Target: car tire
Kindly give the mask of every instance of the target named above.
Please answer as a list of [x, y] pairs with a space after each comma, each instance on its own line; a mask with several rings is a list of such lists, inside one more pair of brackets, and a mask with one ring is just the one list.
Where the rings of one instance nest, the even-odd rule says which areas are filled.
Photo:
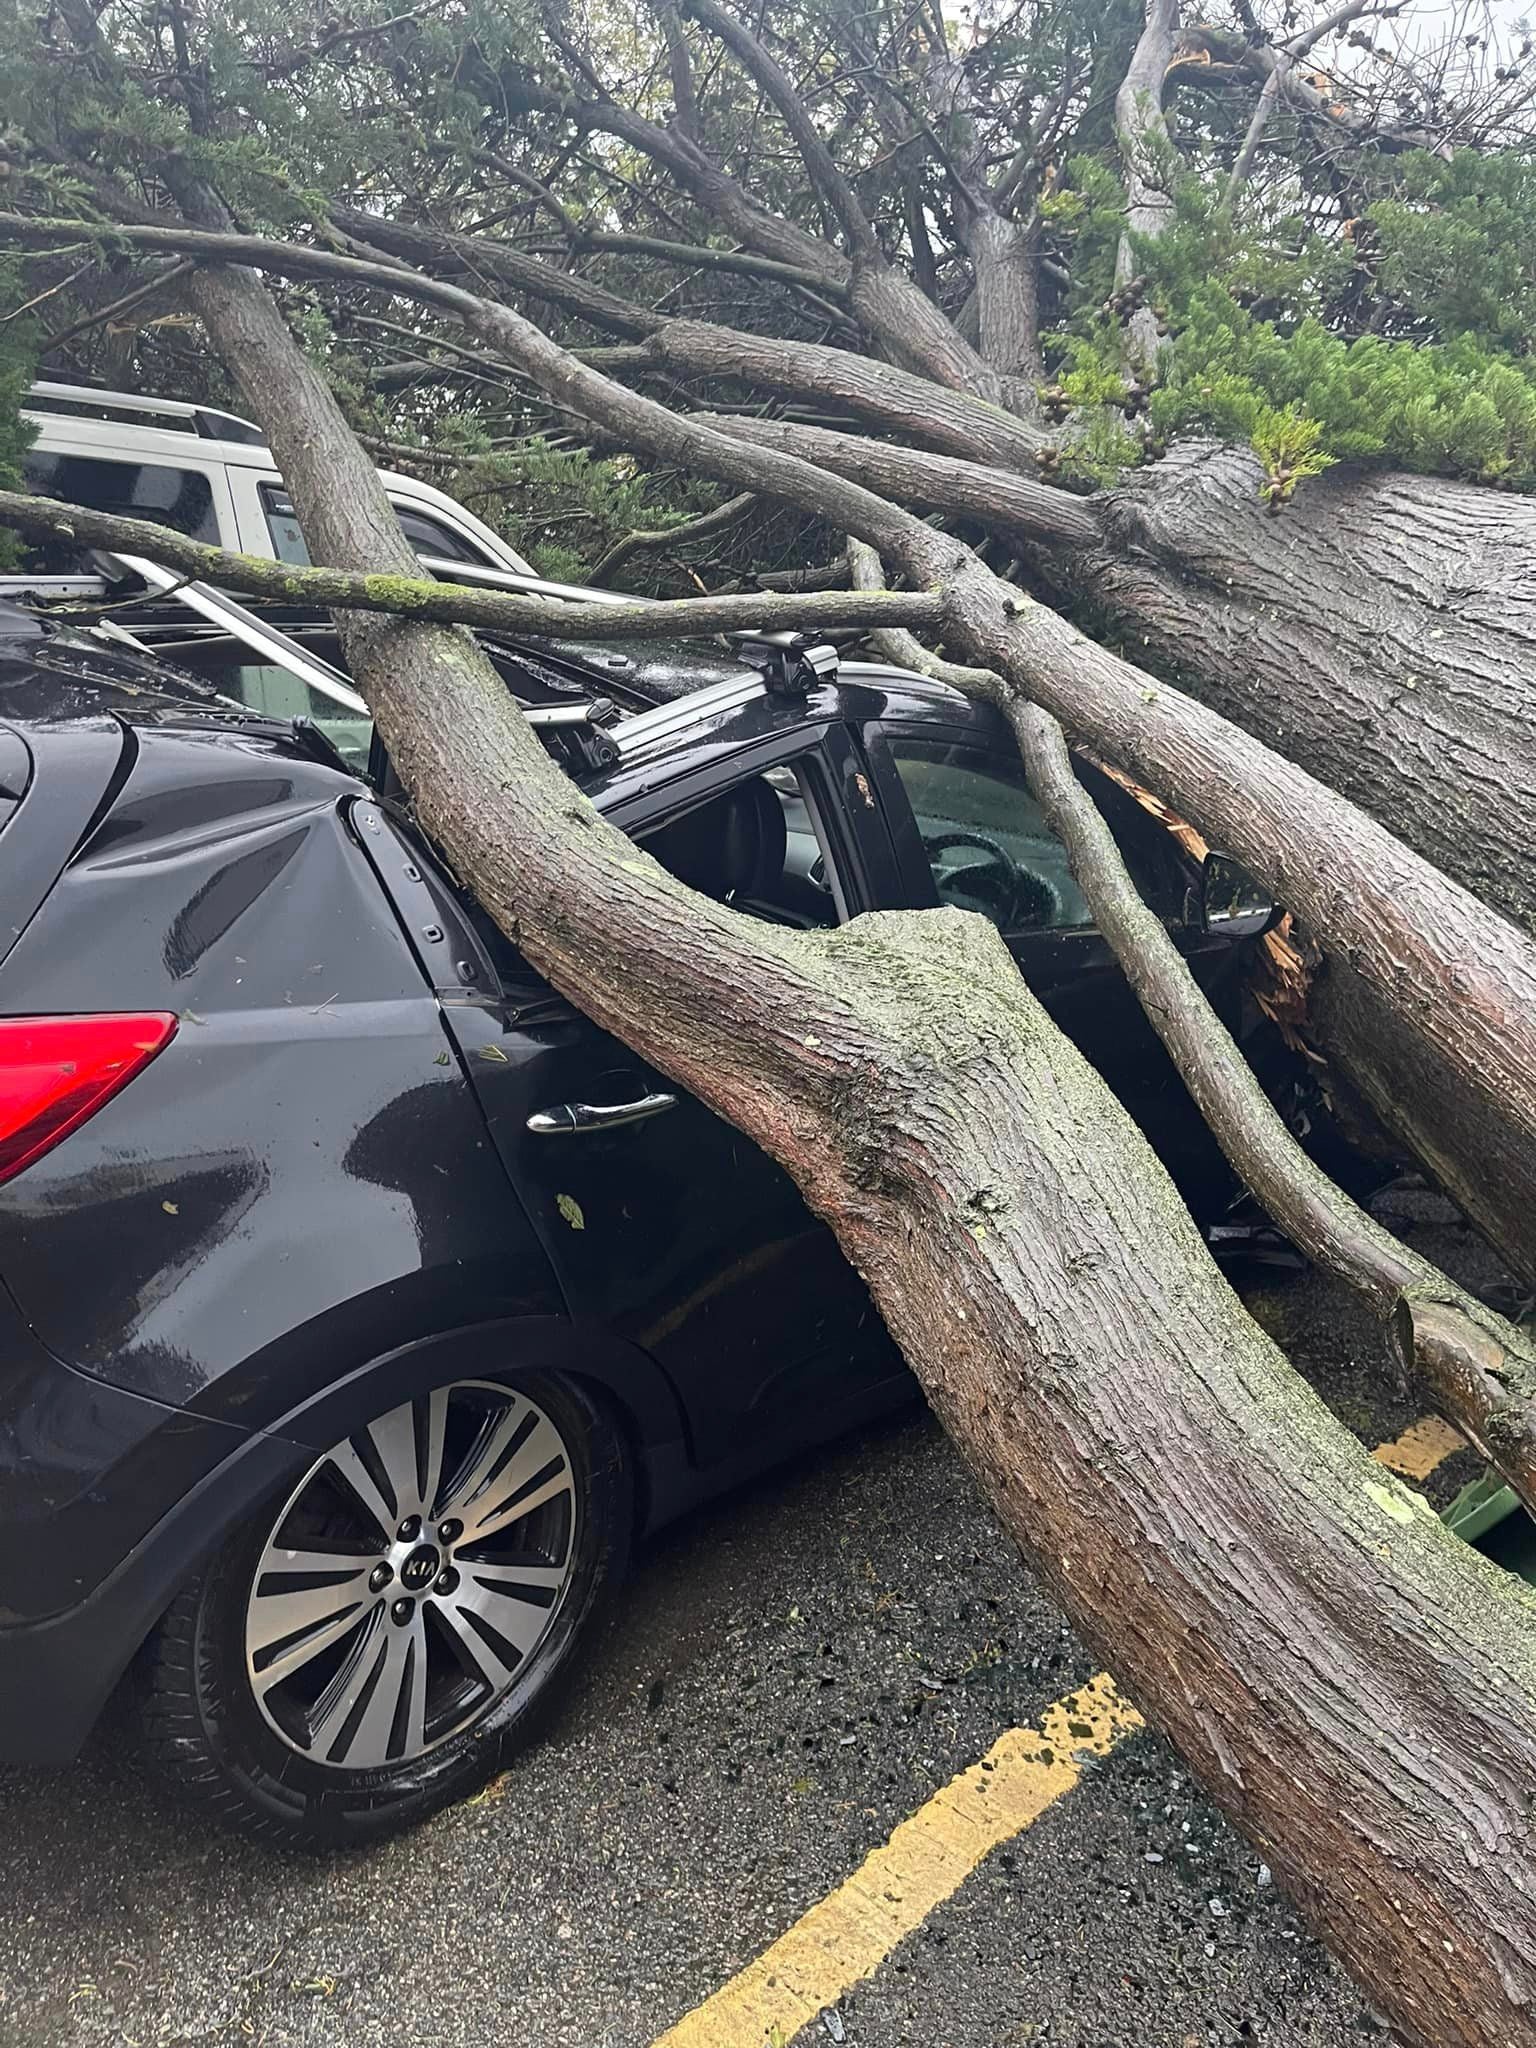
[[[318, 1848], [361, 1844], [405, 1829], [476, 1789], [534, 1734], [604, 1596], [624, 1574], [631, 1526], [631, 1479], [617, 1432], [604, 1412], [573, 1383], [533, 1376], [455, 1380], [363, 1420], [288, 1492], [273, 1498], [177, 1596], [148, 1645], [141, 1719], [153, 1759], [181, 1792], [249, 1836]], [[379, 1527], [389, 1512], [425, 1505], [435, 1444], [439, 1480], [427, 1520], [404, 1512], [393, 1531]]]

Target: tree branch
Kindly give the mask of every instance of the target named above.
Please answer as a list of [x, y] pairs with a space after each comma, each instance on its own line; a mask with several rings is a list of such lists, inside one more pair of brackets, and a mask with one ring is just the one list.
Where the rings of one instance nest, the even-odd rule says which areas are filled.
[[1045, 712], [1016, 698], [1006, 706], [1032, 790], [1068, 854], [1071, 871], [1134, 991], [1229, 1162], [1270, 1216], [1307, 1254], [1363, 1295], [1392, 1337], [1404, 1364], [1417, 1369], [1437, 1406], [1508, 1480], [1536, 1513], [1536, 1352], [1529, 1340], [1378, 1224], [1308, 1158], [1263, 1090], [1161, 921], [1141, 899], [1109, 827], [1075, 773], [1060, 725]]
[[759, 502], [752, 493], [741, 493], [705, 513], [671, 527], [659, 529], [634, 529], [614, 542], [592, 567], [589, 577], [592, 583], [601, 587], [633, 553], [675, 548], [728, 530], [752, 512]]
[[664, 324], [664, 316], [622, 299], [583, 278], [500, 242], [382, 218], [338, 206], [330, 215], [335, 227], [406, 263], [456, 267], [472, 278], [485, 279], [560, 308], [604, 331], [639, 340]]
[[1250, 173], [1260, 143], [1278, 98], [1283, 72], [1278, 63], [1265, 80], [1260, 92], [1246, 133], [1223, 193], [1223, 205], [1230, 208], [1236, 196]]
[[829, 402], [871, 425], [945, 452], [992, 463], [1007, 462], [1034, 476], [1037, 455], [1051, 440], [1038, 426], [965, 393], [853, 352], [816, 343], [787, 341], [696, 321], [675, 320], [660, 327], [641, 345], [654, 362], [686, 375], [717, 379], [732, 378], [791, 397]]
[[667, 49], [673, 95], [674, 123], [679, 133], [695, 145], [699, 144], [698, 119], [691, 54], [679, 20], [675, 0], [664, 0], [657, 10], [657, 17]]
[[848, 284], [849, 268], [843, 253], [758, 204], [737, 181], [712, 163], [699, 146], [680, 133], [675, 134], [607, 98], [548, 103], [585, 129], [609, 133], [637, 148], [665, 169], [737, 239], [764, 255], [810, 271], [821, 279], [823, 288]]
[[724, 251], [702, 245], [678, 243], [645, 236], [615, 233], [578, 231], [571, 240], [574, 254], [603, 251], [651, 258], [664, 263], [742, 274], [846, 299], [848, 287], [800, 266], [783, 263], [750, 251]]
[[38, 346], [39, 357], [53, 353], [80, 336], [142, 307], [170, 286], [189, 275], [197, 267], [190, 260], [171, 262], [116, 299], [44, 339]]
[[1019, 474], [968, 460], [926, 453], [919, 449], [794, 422], [700, 413], [694, 416], [735, 439], [782, 450], [907, 505], [950, 513], [1033, 545], [1086, 549], [1102, 543], [1103, 527], [1089, 501]]
[[1264, 44], [1260, 62], [1268, 68], [1247, 132], [1224, 191], [1223, 204], [1229, 207], [1249, 174], [1261, 140], [1279, 97], [1294, 87], [1296, 65], [1325, 37], [1362, 16], [1392, 17], [1401, 11], [1402, 0], [1390, 5], [1380, 5], [1377, 0], [1347, 0], [1345, 4], [1303, 32], [1281, 42]]
[[[34, 537], [71, 540], [83, 547], [156, 561], [186, 577], [290, 605], [391, 615], [492, 630], [519, 637], [599, 639], [693, 637], [762, 630], [821, 631], [889, 623], [932, 628], [938, 624], [942, 603], [935, 593], [897, 591], [767, 595], [744, 593], [674, 600], [576, 605], [564, 600], [526, 597], [433, 580], [294, 565], [211, 547], [158, 525], [20, 493], [0, 491], [0, 525]], [[664, 537], [675, 542], [679, 528]]]
[[[1164, 79], [1172, 63], [1180, 0], [1145, 0], [1144, 27], [1114, 102], [1127, 205], [1125, 227], [1118, 246], [1114, 278], [1117, 291], [1124, 288], [1135, 272], [1135, 257], [1130, 236], [1135, 233], [1151, 238], [1161, 234], [1172, 218], [1173, 200], [1151, 173], [1150, 160], [1159, 148], [1171, 148], [1163, 108]], [[1147, 307], [1137, 307], [1129, 318], [1126, 349], [1132, 365], [1142, 372], [1153, 364], [1161, 346], [1155, 317]]]
[[811, 183], [842, 232], [850, 257], [855, 261], [884, 261], [873, 227], [849, 182], [839, 170], [808, 112], [806, 102], [760, 40], [715, 0], [680, 0], [690, 14], [727, 46], [776, 108], [795, 143]]

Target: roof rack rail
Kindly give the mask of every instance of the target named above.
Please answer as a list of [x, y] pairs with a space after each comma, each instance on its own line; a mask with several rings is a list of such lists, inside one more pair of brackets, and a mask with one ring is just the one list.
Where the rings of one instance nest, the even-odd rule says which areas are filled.
[[219, 409], [177, 400], [47, 381], [31, 384], [22, 410], [69, 417], [76, 413], [128, 423], [152, 424], [164, 431], [189, 433], [199, 438], [265, 447], [266, 435], [256, 423]]
[[617, 708], [614, 701], [604, 696], [570, 703], [522, 706], [523, 715], [529, 725], [536, 727], [565, 727], [602, 724], [613, 716]]
[[19, 572], [13, 575], [0, 575], [0, 600], [17, 601], [25, 598], [48, 599], [104, 598], [109, 585], [103, 576], [85, 573], [49, 575]]

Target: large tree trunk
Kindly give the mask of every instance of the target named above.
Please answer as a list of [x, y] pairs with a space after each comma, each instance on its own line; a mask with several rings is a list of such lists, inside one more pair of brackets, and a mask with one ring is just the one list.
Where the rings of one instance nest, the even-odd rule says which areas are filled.
[[[1482, 488], [1400, 474], [1330, 475], [1308, 484], [1280, 519], [1266, 516], [1257, 498], [1257, 463], [1235, 450], [1184, 450], [1119, 490], [1107, 503], [1110, 544], [1070, 559], [1065, 573], [1081, 607], [1136, 633], [1140, 656], [1344, 795], [1530, 933], [1536, 929], [1536, 504]], [[1536, 1284], [1536, 1150], [1405, 1027], [1403, 1017], [1336, 954], [1323, 963], [1308, 1020], [1315, 1042], [1411, 1155], [1425, 1164], [1528, 1284]]]
[[1335, 471], [1305, 484], [1281, 516], [1268, 516], [1258, 499], [1259, 465], [1243, 450], [1183, 446], [1102, 500], [1107, 543], [1062, 562], [1062, 577], [1080, 606], [1098, 608], [1135, 637], [1139, 656], [1347, 796], [1484, 900], [1536, 933], [1536, 501], [1476, 486], [1397, 473]]
[[[712, 423], [735, 438], [797, 454], [907, 502], [937, 506], [1020, 541], [1068, 613], [1344, 796], [1484, 902], [1536, 933], [1536, 505], [1528, 500], [1467, 485], [1397, 474], [1331, 474], [1308, 484], [1279, 519], [1263, 512], [1254, 457], [1214, 445], [1181, 450], [1108, 494], [1085, 502], [1003, 469], [798, 424], [720, 418]], [[1316, 1043], [1408, 1152], [1427, 1166], [1521, 1276], [1536, 1285], [1536, 1145], [1509, 1127], [1504, 1101], [1486, 1096], [1422, 1044], [1395, 1001], [1348, 969], [1351, 947], [1332, 944], [1311, 1022]], [[1330, 942], [1341, 935], [1319, 903], [1316, 874], [1281, 894]]]
[[[1371, 1995], [1418, 2048], [1536, 2044], [1536, 1853], [1528, 1820], [1536, 1792], [1536, 1663], [1525, 1602], [1496, 1570], [1451, 1538], [1425, 1504], [1375, 1467], [1298, 1380], [1217, 1274], [1167, 1178], [1124, 1113], [1030, 997], [991, 927], [955, 912], [867, 917], [832, 935], [768, 928], [694, 896], [603, 821], [546, 759], [477, 649], [441, 627], [343, 622], [356, 672], [428, 827], [487, 908], [561, 991], [774, 1153], [832, 1225], [1000, 1514], [1085, 1635], [1243, 1826]], [[345, 563], [402, 571], [409, 557], [370, 468], [252, 275], [225, 272], [197, 284], [198, 307], [272, 442], [316, 547]]]
[[[1432, 1071], [1443, 1072], [1460, 1110], [1436, 1122], [1436, 1141], [1455, 1171], [1450, 1183], [1521, 1273], [1536, 1271], [1536, 1212], [1486, 1180], [1486, 1136], [1498, 1125], [1506, 1146], [1536, 1151], [1536, 944], [1390, 833], [1240, 728], [1083, 637], [1053, 611], [1012, 592], [967, 550], [884, 499], [784, 453], [680, 416], [583, 366], [510, 308], [421, 274], [267, 239], [133, 225], [116, 232], [145, 246], [218, 258], [235, 247], [279, 272], [369, 283], [452, 311], [479, 340], [517, 366], [552, 400], [625, 444], [751, 491], [777, 496], [870, 542], [918, 585], [946, 589], [945, 630], [953, 643], [1171, 801], [1213, 841], [1245, 860], [1395, 1015]], [[59, 224], [3, 216], [25, 240], [58, 235]]]

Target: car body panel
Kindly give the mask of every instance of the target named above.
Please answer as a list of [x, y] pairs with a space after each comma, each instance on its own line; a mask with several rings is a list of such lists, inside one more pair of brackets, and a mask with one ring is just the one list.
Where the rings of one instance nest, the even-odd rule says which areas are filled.
[[316, 1383], [408, 1338], [477, 1318], [546, 1313], [560, 1305], [552, 1277], [491, 1145], [430, 991], [347, 823], [346, 805], [364, 786], [267, 734], [143, 727], [128, 776], [0, 971], [0, 1012], [50, 1014], [96, 1009], [175, 1010], [180, 1026], [166, 1051], [69, 1139], [0, 1190], [0, 1262], [32, 1327], [70, 1365], [151, 1398], [262, 1426]]
[[[767, 1155], [557, 997], [458, 888], [389, 790], [350, 772], [317, 732], [204, 701], [150, 659], [64, 639], [0, 647], [0, 1015], [172, 1009], [178, 1028], [167, 1048], [89, 1120], [0, 1192], [0, 1336], [0, 1756], [67, 1756], [176, 1586], [264, 1499], [357, 1423], [438, 1378], [509, 1369], [562, 1373], [604, 1396], [633, 1455], [642, 1527], [909, 1395], [912, 1382], [833, 1237]], [[729, 656], [507, 646], [494, 650], [509, 687], [561, 706], [605, 691], [651, 708], [556, 747], [605, 814], [639, 839], [747, 778], [793, 765], [847, 913], [932, 900], [912, 813], [880, 760], [882, 732], [908, 725], [1002, 745], [1002, 729], [943, 687], [860, 663], [788, 696]], [[1040, 995], [1126, 1085], [1130, 997], [1100, 940], [1077, 933], [1022, 962]], [[679, 1099], [648, 1120], [596, 1133], [540, 1135], [528, 1118], [570, 1102], [626, 1101], [657, 1090]], [[29, 1575], [23, 1546], [47, 1534], [61, 1558]], [[1234, 975], [1239, 949], [1224, 944], [1199, 971]]]
[[111, 1386], [61, 1365], [29, 1330], [8, 1290], [0, 1288], [0, 1494], [7, 1540], [0, 1548], [0, 1632], [63, 1612], [89, 1595], [154, 1526], [167, 1502], [177, 1500], [241, 1444], [247, 1432]]

